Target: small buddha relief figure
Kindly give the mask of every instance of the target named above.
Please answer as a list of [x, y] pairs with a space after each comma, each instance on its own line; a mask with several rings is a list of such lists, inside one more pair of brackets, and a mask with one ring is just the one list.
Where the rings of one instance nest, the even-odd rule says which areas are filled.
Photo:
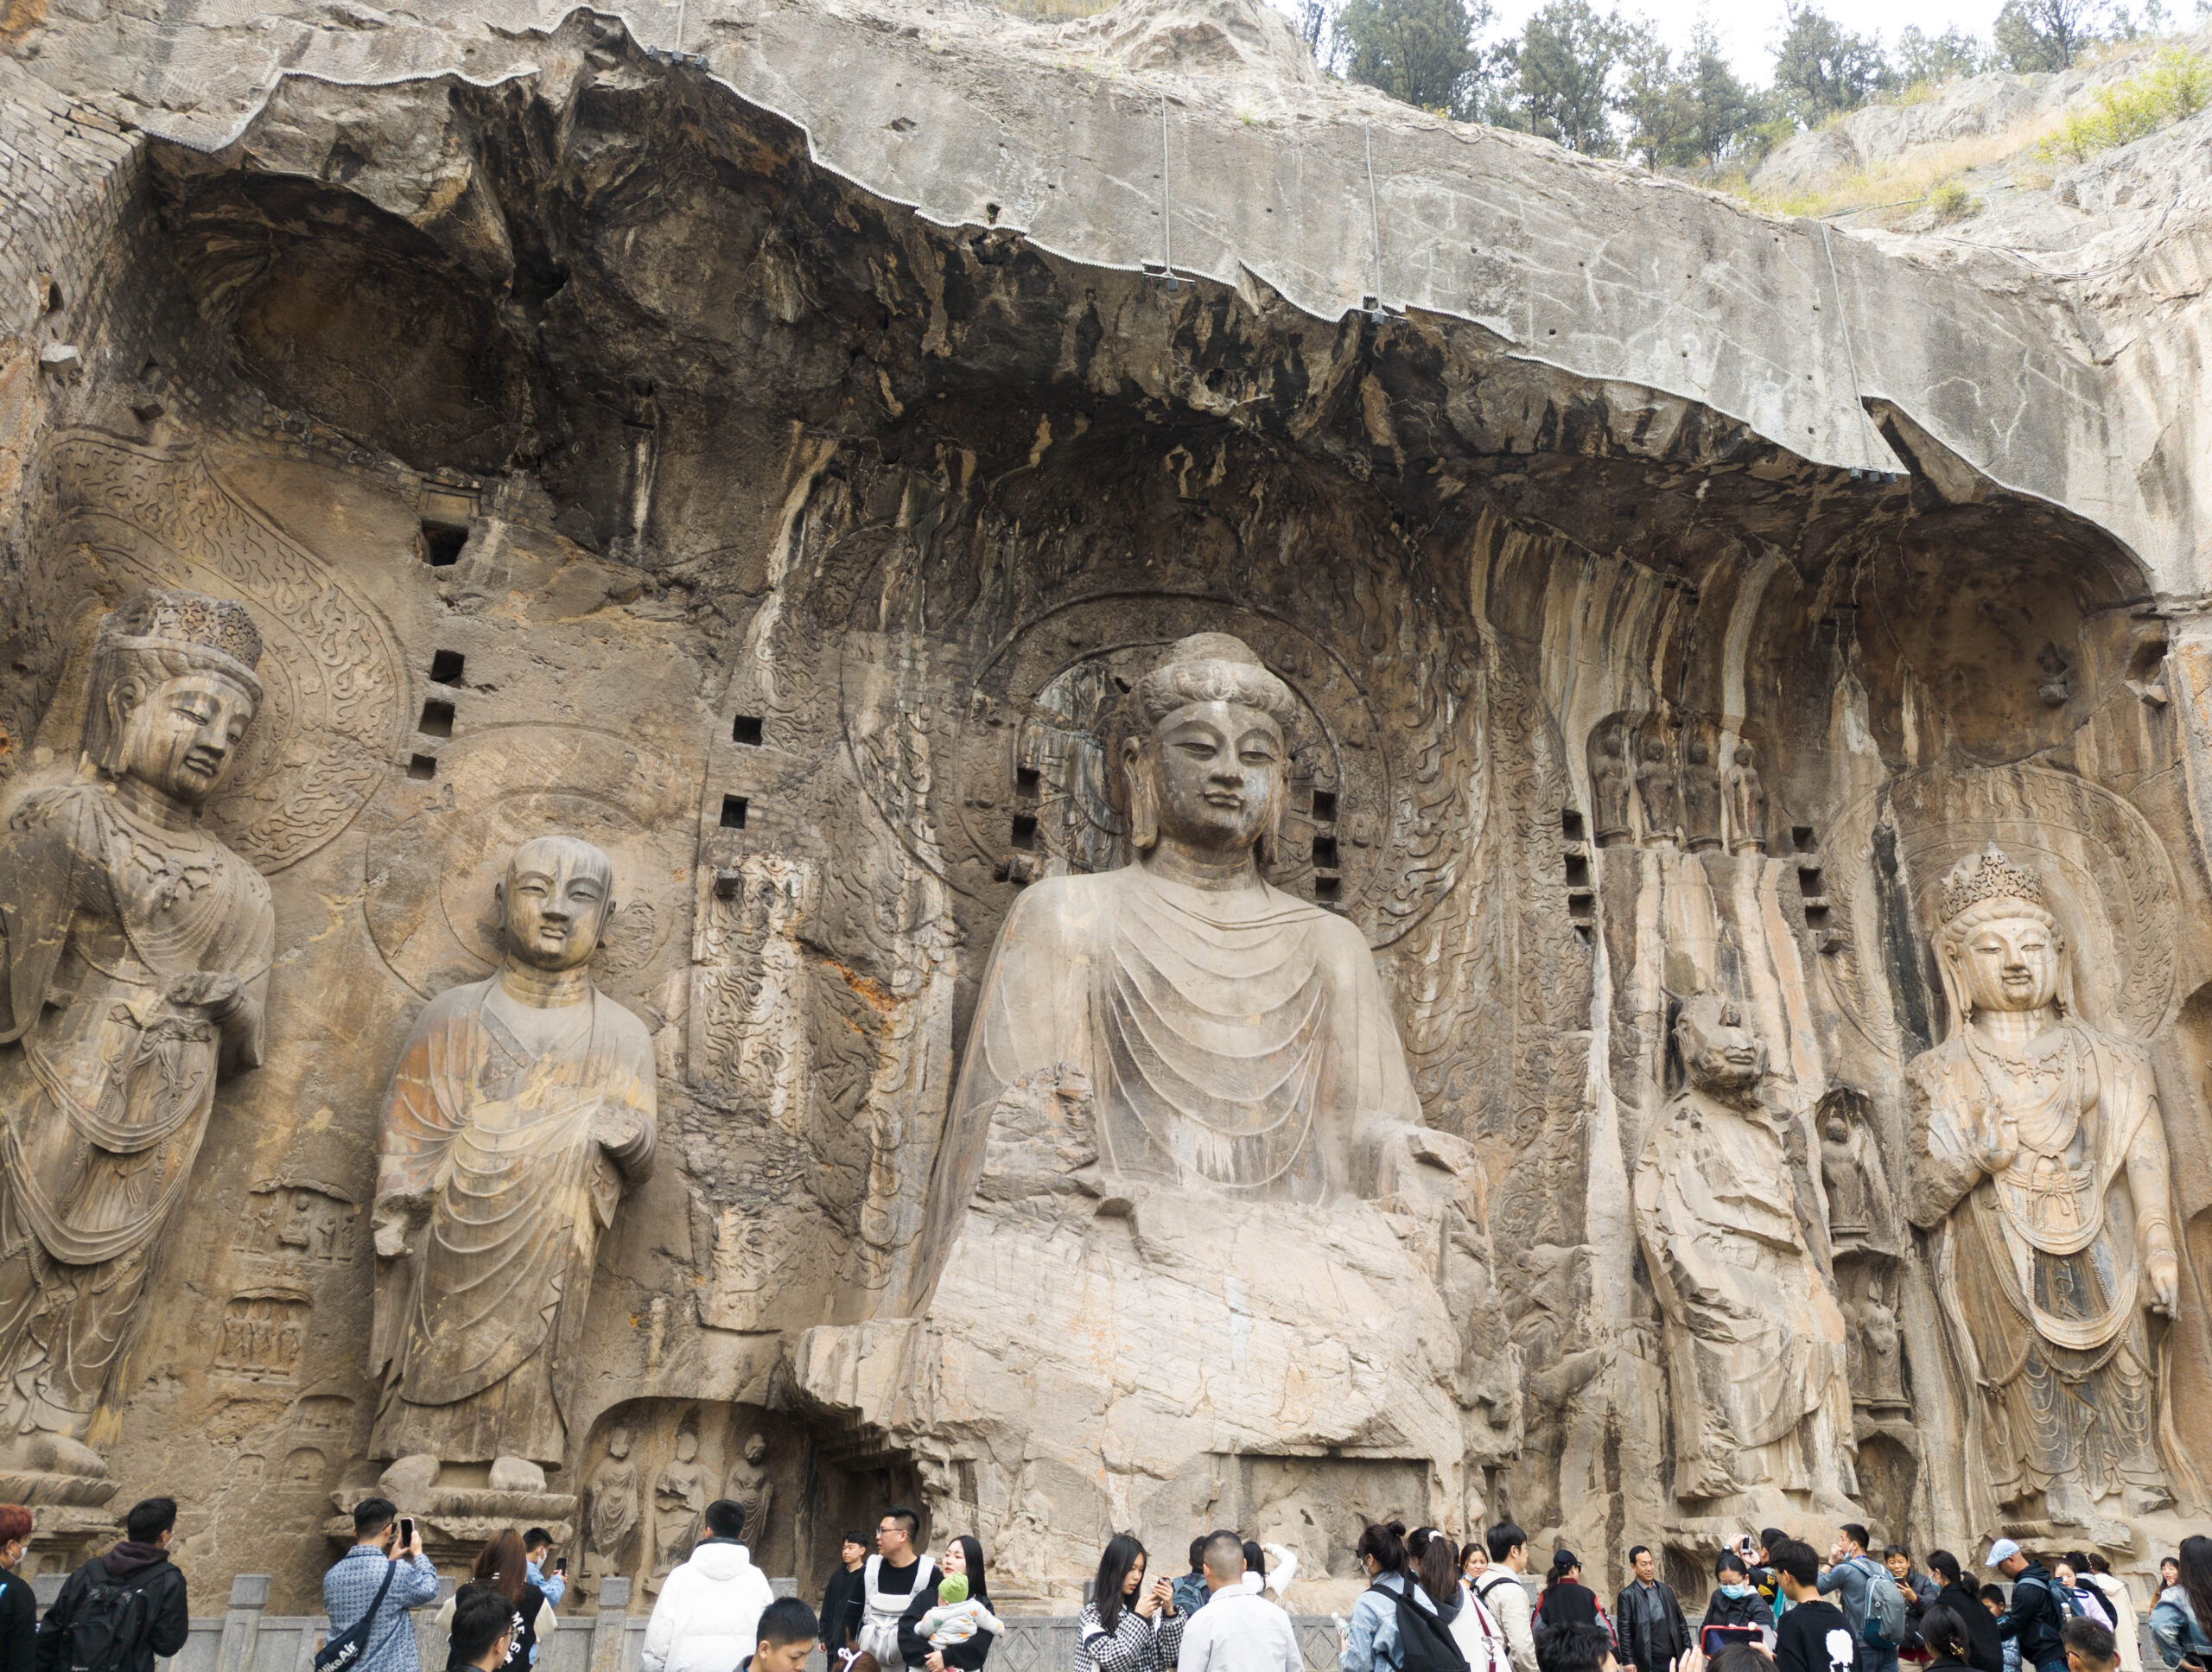
[[775, 1491], [767, 1460], [768, 1446], [765, 1436], [756, 1433], [748, 1438], [737, 1460], [730, 1467], [723, 1496], [739, 1504], [744, 1511], [744, 1534], [759, 1560], [766, 1560], [770, 1520]]
[[1849, 1336], [1826, 1278], [1801, 1229], [1797, 1189], [1782, 1135], [1760, 1100], [1767, 1052], [1731, 1001], [1708, 993], [1684, 1000], [1674, 1034], [1686, 1083], [1655, 1122], [1632, 1179], [1636, 1224], [1662, 1311], [1676, 1453], [1675, 1497], [1693, 1500], [1748, 1492], [1812, 1493], [1824, 1507], [1840, 1508], [1854, 1487], [1844, 1449], [1853, 1434], [1847, 1370]]
[[1645, 739], [1636, 777], [1644, 821], [1643, 842], [1647, 847], [1674, 844], [1680, 834], [1677, 811], [1677, 777], [1664, 738], [1655, 734]]
[[1711, 749], [1702, 739], [1694, 738], [1688, 745], [1681, 790], [1686, 849], [1693, 852], [1718, 850], [1722, 845], [1722, 787], [1718, 770], [1713, 764]]
[[1878, 1275], [1869, 1278], [1867, 1295], [1858, 1313], [1857, 1325], [1864, 1340], [1867, 1402], [1878, 1412], [1894, 1410], [1907, 1407], [1903, 1380], [1901, 1338], [1895, 1313], [1885, 1298], [1882, 1279]]
[[696, 1431], [685, 1426], [677, 1434], [674, 1456], [655, 1481], [653, 1579], [657, 1584], [683, 1561], [696, 1544], [707, 1502], [706, 1470], [697, 1460], [698, 1441]]
[[620, 1573], [639, 1520], [639, 1474], [632, 1453], [632, 1438], [628, 1427], [618, 1425], [607, 1434], [607, 1454], [589, 1479], [588, 1508], [588, 1570], [594, 1574]]
[[1993, 846], [1960, 863], [1944, 880], [1934, 943], [1951, 1020], [1948, 1038], [1909, 1064], [1913, 1160], [1908, 1211], [1914, 1224], [1934, 1233], [1953, 1300], [1944, 1310], [1970, 1393], [1966, 1453], [2001, 1507], [2040, 1499], [2051, 1523], [2126, 1530], [2116, 1514], [2163, 1509], [2174, 1497], [2158, 1441], [2163, 1411], [2158, 1342], [2178, 1300], [2179, 1265], [2172, 1217], [2170, 1159], [2147, 1051], [2089, 1025], [2076, 1008], [2069, 949], [2037, 878]]
[[433, 1456], [447, 1463], [512, 1460], [514, 1478], [562, 1463], [597, 1248], [626, 1190], [648, 1175], [656, 1149], [656, 1070], [649, 1034], [636, 1015], [595, 989], [587, 966], [614, 910], [612, 866], [598, 848], [568, 836], [528, 841], [515, 850], [498, 893], [508, 946], [502, 969], [489, 980], [451, 989], [429, 1002], [414, 1026], [387, 1092], [372, 1223], [379, 1267], [371, 1367], [385, 1383], [371, 1448], [374, 1457]]
[[1594, 813], [1594, 840], [1599, 848], [1627, 842], [1631, 835], [1629, 804], [1633, 777], [1623, 755], [1624, 745], [1619, 729], [1608, 726], [1599, 741], [1599, 753], [1592, 769], [1592, 793]]
[[1828, 1198], [1828, 1223], [1832, 1238], [1838, 1243], [1866, 1238], [1872, 1231], [1871, 1195], [1866, 1170], [1861, 1158], [1861, 1140], [1849, 1119], [1840, 1110], [1830, 1109], [1823, 1117], [1821, 1128], [1821, 1163], [1822, 1180]]
[[1753, 761], [1753, 751], [1749, 744], [1738, 741], [1734, 750], [1732, 763], [1727, 775], [1726, 788], [1729, 818], [1729, 851], [1737, 854], [1765, 852], [1769, 799]]
[[83, 1441], [137, 1314], [156, 1248], [184, 1197], [220, 1078], [259, 1065], [275, 919], [265, 881], [200, 823], [200, 811], [230, 772], [261, 700], [259, 633], [243, 607], [185, 591], [149, 591], [107, 617], [94, 643], [81, 762], [73, 782], [30, 792], [12, 811], [0, 845], [0, 1405], [19, 1467], [99, 1476], [106, 1465]]
[[[972, 1170], [940, 1168], [931, 1222], [945, 1226], [973, 1192], [995, 1107], [1046, 1082], [1087, 1086], [1102, 1166], [1108, 1173], [1264, 1199], [1314, 1202], [1374, 1193], [1408, 1168], [1426, 1174], [1460, 1141], [1420, 1127], [1421, 1108], [1370, 950], [1352, 922], [1271, 886], [1263, 876], [1286, 806], [1289, 760], [1283, 731], [1295, 698], [1238, 639], [1205, 633], [1179, 641], [1129, 695], [1136, 726], [1119, 762], [1128, 783], [1133, 861], [1108, 874], [1049, 877], [1024, 890], [1007, 918], [983, 981], [947, 1140], [948, 1154], [975, 1158]], [[1390, 1157], [1412, 1144], [1427, 1148], [1400, 1168]]]

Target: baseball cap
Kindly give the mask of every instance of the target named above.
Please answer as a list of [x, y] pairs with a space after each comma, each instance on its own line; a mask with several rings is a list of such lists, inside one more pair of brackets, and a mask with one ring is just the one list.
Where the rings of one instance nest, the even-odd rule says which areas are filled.
[[1993, 1567], [2010, 1558], [2021, 1554], [2021, 1548], [2018, 1542], [2009, 1538], [1999, 1538], [1992, 1543], [1986, 1565]]

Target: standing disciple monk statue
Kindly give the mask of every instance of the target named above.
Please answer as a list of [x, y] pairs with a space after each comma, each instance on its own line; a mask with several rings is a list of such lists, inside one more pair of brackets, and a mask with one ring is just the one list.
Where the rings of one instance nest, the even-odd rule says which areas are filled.
[[2068, 952], [2037, 879], [1993, 847], [1961, 862], [1945, 878], [1935, 947], [1953, 1022], [1949, 1038], [1909, 1064], [1914, 1148], [1910, 1213], [1915, 1224], [1935, 1231], [1936, 1274], [1969, 1409], [1965, 1453], [1999, 1507], [2023, 1506], [2040, 1496], [2048, 1519], [2059, 1526], [2091, 1525], [2104, 1498], [2119, 1512], [2147, 1512], [2174, 1498], [2158, 1443], [2161, 1411], [2152, 1314], [2171, 1314], [2179, 1283], [2168, 1152], [2146, 1052], [2085, 1023], [2075, 1008]]
[[264, 879], [198, 823], [200, 811], [227, 774], [261, 699], [259, 633], [241, 606], [181, 591], [154, 591], [124, 603], [99, 628], [89, 675], [83, 758], [73, 783], [31, 791], [14, 809], [0, 837], [0, 1408], [16, 1442], [19, 1464], [98, 1475], [105, 1465], [82, 1441], [135, 1319], [156, 1243], [187, 1188], [220, 1076], [257, 1066], [275, 922]]
[[[1262, 877], [1286, 807], [1292, 693], [1238, 639], [1205, 633], [1181, 640], [1130, 693], [1141, 733], [1123, 745], [1133, 861], [1112, 872], [1045, 879], [1024, 891], [1007, 919], [984, 981], [954, 1109], [953, 1154], [979, 1156], [994, 1105], [1026, 1078], [1072, 1067], [1089, 1084], [1103, 1165], [1121, 1175], [1302, 1203], [1373, 1192], [1421, 1114], [1370, 948], [1352, 922], [1273, 887]], [[961, 1179], [955, 1203], [966, 1201], [973, 1178]]]
[[416, 1024], [387, 1094], [372, 1223], [380, 1266], [371, 1366], [385, 1381], [371, 1454], [383, 1458], [430, 1454], [447, 1463], [512, 1459], [557, 1466], [568, 1451], [570, 1391], [600, 1239], [626, 1190], [649, 1172], [655, 1148], [656, 1071], [648, 1033], [635, 1015], [595, 989], [586, 969], [613, 909], [612, 867], [603, 852], [579, 840], [557, 836], [527, 842], [514, 852], [499, 892], [508, 952], [492, 979], [446, 991], [430, 1002]]
[[1730, 1001], [1710, 993], [1685, 1000], [1674, 1033], [1688, 1083], [1655, 1121], [1632, 1179], [1636, 1224], [1662, 1313], [1675, 1443], [1675, 1497], [1695, 1500], [1756, 1493], [1745, 1515], [1777, 1510], [1790, 1502], [1781, 1495], [1811, 1493], [1818, 1508], [1843, 1516], [1856, 1483], [1846, 1452], [1853, 1436], [1844, 1319], [1804, 1232], [1796, 1186], [1782, 1135], [1760, 1098], [1767, 1052]]

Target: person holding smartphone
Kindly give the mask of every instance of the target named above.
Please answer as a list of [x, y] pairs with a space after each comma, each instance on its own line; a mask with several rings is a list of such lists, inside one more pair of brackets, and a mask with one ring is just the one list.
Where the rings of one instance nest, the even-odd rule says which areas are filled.
[[351, 1672], [423, 1672], [409, 1611], [435, 1599], [438, 1589], [438, 1573], [423, 1552], [419, 1530], [412, 1516], [402, 1517], [391, 1500], [373, 1496], [360, 1502], [353, 1510], [355, 1544], [327, 1572], [323, 1584], [324, 1606], [334, 1637], [349, 1630], [372, 1607], [390, 1569], [391, 1583], [370, 1626], [366, 1647]]

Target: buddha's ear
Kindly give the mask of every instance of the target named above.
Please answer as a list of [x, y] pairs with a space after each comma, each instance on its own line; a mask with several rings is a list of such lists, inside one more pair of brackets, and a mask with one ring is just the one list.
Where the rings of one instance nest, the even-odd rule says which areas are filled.
[[1278, 855], [1285, 808], [1288, 798], [1287, 760], [1286, 757], [1274, 775], [1268, 804], [1255, 846], [1255, 856], [1262, 868], [1272, 867]]
[[1147, 758], [1143, 744], [1135, 737], [1123, 739], [1122, 746], [1122, 766], [1128, 801], [1129, 842], [1133, 852], [1147, 852], [1159, 843], [1159, 823], [1156, 774], [1152, 762]]

